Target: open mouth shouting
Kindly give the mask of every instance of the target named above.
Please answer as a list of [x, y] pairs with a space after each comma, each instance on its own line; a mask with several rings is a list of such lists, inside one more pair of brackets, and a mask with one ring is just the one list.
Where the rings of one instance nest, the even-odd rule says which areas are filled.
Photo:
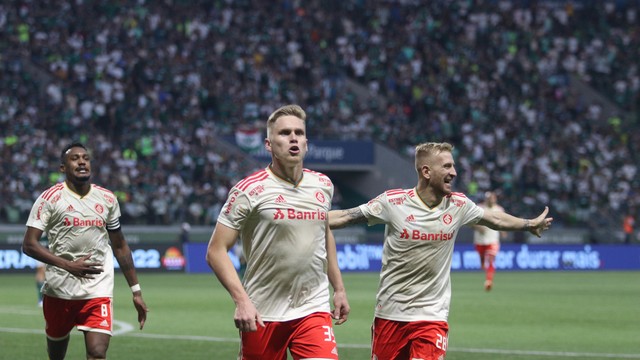
[[289, 154], [293, 156], [298, 156], [296, 155], [300, 154], [300, 150], [299, 146], [295, 145], [289, 148]]

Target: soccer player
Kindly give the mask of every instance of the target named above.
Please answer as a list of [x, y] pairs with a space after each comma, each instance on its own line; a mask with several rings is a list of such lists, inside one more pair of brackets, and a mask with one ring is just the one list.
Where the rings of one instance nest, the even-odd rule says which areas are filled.
[[367, 222], [371, 225], [382, 223], [386, 224], [382, 263], [372, 335], [372, 359], [384, 360], [395, 359], [412, 359], [439, 360], [445, 357], [448, 339], [448, 318], [451, 294], [450, 273], [451, 260], [454, 244], [459, 228], [466, 224], [480, 224], [497, 230], [528, 231], [538, 236], [549, 227], [553, 219], [547, 217], [548, 207], [536, 219], [523, 219], [502, 212], [481, 208], [460, 193], [452, 193], [452, 183], [457, 174], [450, 143], [424, 143], [416, 146], [415, 165], [418, 175], [418, 182], [416, 188], [388, 190], [367, 203], [351, 209], [330, 211], [330, 228], [337, 228], [352, 224]]
[[[141, 292], [130, 249], [123, 235], [119, 221], [120, 211], [117, 199], [112, 192], [90, 182], [91, 174], [91, 159], [86, 147], [80, 143], [73, 143], [62, 149], [60, 171], [65, 174], [65, 181], [55, 185], [42, 193], [34, 204], [28, 219], [23, 244], [23, 252], [33, 258], [47, 264], [43, 289], [43, 311], [46, 323], [47, 349], [50, 360], [64, 359], [68, 346], [70, 332], [74, 326], [84, 333], [87, 359], [105, 359], [112, 332], [112, 303], [114, 280], [113, 258], [114, 254], [133, 293], [133, 303], [138, 314], [140, 329], [144, 326], [148, 311]], [[47, 233], [49, 244], [48, 248], [38, 244], [43, 232]]]
[[[480, 257], [481, 268], [485, 271], [485, 278], [484, 287], [486, 291], [490, 291], [493, 286], [493, 280], [495, 272], [495, 267], [494, 262], [500, 248], [500, 239], [505, 236], [505, 232], [495, 230], [484, 226], [474, 225], [474, 235], [473, 239], [476, 250]], [[486, 191], [483, 203], [479, 204], [480, 207], [493, 211], [504, 212], [504, 210], [497, 202], [497, 194], [492, 191]]]
[[[286, 360], [288, 349], [294, 359], [338, 359], [331, 318], [336, 319], [336, 325], [344, 323], [350, 310], [336, 257], [335, 239], [328, 227], [328, 215], [333, 193], [333, 184], [326, 175], [303, 168], [303, 160], [307, 150], [307, 142], [304, 110], [297, 105], [286, 105], [273, 112], [267, 120], [266, 150], [271, 153], [272, 161], [267, 167], [243, 179], [232, 188], [220, 215], [208, 246], [206, 260], [223, 286], [227, 289], [236, 305], [234, 319], [236, 327], [240, 330], [241, 344], [239, 359], [254, 360]], [[239, 236], [247, 264], [242, 282], [227, 254]], [[329, 282], [333, 288], [333, 312], [330, 307]]]

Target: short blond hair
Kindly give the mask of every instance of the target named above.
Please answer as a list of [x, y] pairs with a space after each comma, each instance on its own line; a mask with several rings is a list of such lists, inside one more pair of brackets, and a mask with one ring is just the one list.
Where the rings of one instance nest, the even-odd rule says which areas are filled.
[[415, 166], [416, 170], [420, 175], [422, 166], [427, 160], [427, 159], [442, 152], [453, 152], [453, 145], [446, 142], [437, 143], [435, 142], [428, 142], [420, 144], [415, 147]]
[[294, 116], [300, 119], [304, 122], [306, 119], [306, 114], [304, 110], [298, 105], [294, 104], [290, 104], [281, 107], [275, 110], [269, 117], [267, 121], [267, 137], [269, 137], [271, 129], [278, 118], [285, 116]]

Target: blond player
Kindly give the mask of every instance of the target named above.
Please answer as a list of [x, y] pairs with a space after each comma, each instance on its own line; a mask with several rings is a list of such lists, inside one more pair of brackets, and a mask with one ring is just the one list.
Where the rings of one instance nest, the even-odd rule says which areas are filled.
[[[87, 149], [81, 143], [72, 143], [61, 152], [60, 171], [65, 174], [65, 181], [50, 188], [41, 194], [34, 204], [28, 219], [23, 244], [23, 252], [29, 256], [46, 264], [45, 281], [43, 287], [43, 310], [46, 323], [47, 348], [49, 360], [65, 359], [70, 333], [74, 326], [84, 333], [87, 359], [105, 359], [112, 332], [112, 303], [114, 279], [113, 258], [114, 254], [133, 293], [133, 302], [138, 314], [138, 320], [142, 329], [146, 320], [147, 308], [142, 296], [130, 250], [124, 237], [119, 223], [120, 211], [118, 201], [112, 192], [91, 183], [91, 161]], [[47, 232], [48, 248], [38, 244], [43, 232]]]
[[[208, 247], [206, 260], [222, 284], [227, 289], [236, 305], [234, 319], [236, 327], [240, 330], [241, 344], [239, 359], [255, 359], [286, 360], [288, 349], [294, 359], [338, 359], [331, 318], [339, 325], [348, 319], [349, 307], [336, 256], [335, 242], [327, 223], [334, 186], [327, 176], [303, 168], [303, 159], [307, 151], [307, 142], [305, 126], [306, 113], [298, 105], [287, 105], [276, 110], [268, 119], [265, 146], [272, 156], [272, 162], [268, 167], [243, 179], [232, 188], [219, 217]], [[239, 236], [246, 260], [246, 268], [242, 283], [227, 254]], [[330, 308], [329, 283], [333, 288], [333, 313]]]
[[455, 240], [459, 229], [466, 224], [479, 224], [500, 230], [525, 230], [538, 236], [551, 225], [552, 218], [546, 218], [548, 207], [535, 219], [521, 219], [505, 213], [481, 208], [460, 193], [452, 193], [452, 182], [457, 175], [452, 154], [452, 146], [447, 143], [424, 143], [416, 147], [415, 164], [418, 175], [418, 182], [416, 188], [388, 190], [367, 203], [351, 209], [330, 211], [330, 227], [337, 228], [356, 223], [386, 224], [382, 263], [372, 335], [372, 360], [408, 359], [440, 360], [445, 357], [448, 339], [448, 319], [451, 294], [450, 271], [451, 259]]
[[[485, 272], [485, 278], [484, 287], [486, 291], [490, 291], [493, 286], [493, 282], [495, 271], [495, 260], [500, 248], [500, 241], [507, 233], [495, 230], [484, 226], [474, 225], [474, 235], [473, 239], [475, 248], [480, 258], [481, 267]], [[490, 191], [486, 191], [483, 203], [479, 204], [480, 207], [494, 211], [503, 212], [505, 211], [497, 202], [497, 193]]]

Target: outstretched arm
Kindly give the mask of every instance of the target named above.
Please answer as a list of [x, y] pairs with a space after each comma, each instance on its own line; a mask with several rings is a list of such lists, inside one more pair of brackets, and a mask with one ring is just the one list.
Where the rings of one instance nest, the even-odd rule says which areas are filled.
[[346, 292], [341, 275], [337, 260], [337, 254], [335, 242], [335, 239], [331, 231], [327, 225], [326, 236], [326, 244], [328, 267], [327, 271], [329, 280], [334, 290], [333, 297], [334, 310], [332, 312], [332, 317], [337, 320], [335, 324], [339, 325], [347, 321], [348, 315], [350, 311], [350, 307], [348, 303]]
[[548, 229], [553, 221], [553, 217], [546, 217], [550, 209], [546, 205], [544, 211], [537, 217], [533, 219], [525, 219], [516, 217], [505, 212], [489, 210], [485, 210], [484, 217], [476, 224], [486, 226], [495, 230], [503, 231], [528, 231], [539, 238], [542, 232]]
[[241, 282], [236, 270], [227, 253], [233, 247], [239, 234], [238, 230], [233, 229], [218, 222], [215, 228], [209, 243], [206, 255], [206, 261], [220, 282], [230, 294], [236, 305], [236, 310], [234, 316], [235, 326], [241, 331], [256, 331], [258, 324], [263, 327], [265, 326], [260, 315], [245, 290]]
[[329, 213], [329, 225], [331, 229], [342, 228], [351, 225], [367, 223], [367, 219], [359, 207], [354, 207], [354, 208], [343, 210], [331, 210]]

